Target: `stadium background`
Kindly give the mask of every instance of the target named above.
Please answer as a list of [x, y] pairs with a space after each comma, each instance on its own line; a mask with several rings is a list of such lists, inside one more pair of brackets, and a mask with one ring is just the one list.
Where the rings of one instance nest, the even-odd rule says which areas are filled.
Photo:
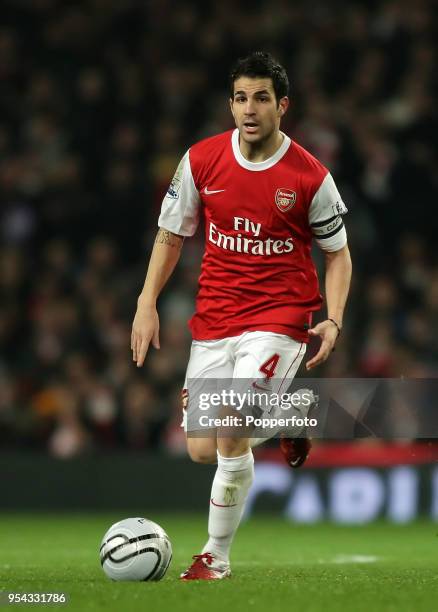
[[[338, 348], [319, 374], [334, 377], [436, 377], [438, 373], [438, 268], [436, 254], [437, 149], [438, 121], [436, 106], [437, 27], [433, 1], [293, 2], [282, 0], [239, 2], [189, 2], [117, 0], [3, 0], [0, 30], [0, 435], [3, 488], [0, 509], [203, 509], [212, 473], [210, 466], [191, 466], [186, 457], [180, 422], [180, 393], [190, 342], [186, 322], [192, 312], [202, 246], [202, 236], [186, 241], [182, 260], [160, 300], [161, 351], [151, 349], [143, 369], [136, 370], [129, 351], [131, 323], [154, 237], [161, 198], [184, 151], [196, 140], [232, 127], [228, 106], [227, 73], [234, 59], [254, 49], [270, 50], [284, 64], [290, 77], [292, 106], [281, 127], [329, 167], [351, 212], [346, 219], [355, 277]], [[336, 461], [330, 448], [320, 446], [299, 476], [284, 472], [273, 449], [260, 450], [258, 482], [271, 488], [259, 507], [284, 512], [294, 520], [369, 520], [383, 514], [400, 521], [411, 520], [419, 511], [438, 519], [438, 475], [434, 468], [435, 450], [430, 444], [396, 445], [373, 441], [338, 447]], [[115, 484], [123, 484], [124, 497], [113, 496]], [[344, 478], [345, 496], [339, 497], [338, 477]], [[339, 514], [336, 499], [347, 500]], [[364, 504], [375, 509], [362, 517]]]

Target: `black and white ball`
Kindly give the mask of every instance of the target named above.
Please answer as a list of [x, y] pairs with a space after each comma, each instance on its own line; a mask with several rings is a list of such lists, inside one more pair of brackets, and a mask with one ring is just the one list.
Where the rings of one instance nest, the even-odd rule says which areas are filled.
[[100, 549], [100, 558], [102, 567], [106, 575], [111, 579], [117, 581], [136, 581], [159, 580], [164, 577], [172, 558], [172, 547], [166, 532], [157, 524], [145, 518], [129, 518], [118, 522], [111, 526], [104, 536]]

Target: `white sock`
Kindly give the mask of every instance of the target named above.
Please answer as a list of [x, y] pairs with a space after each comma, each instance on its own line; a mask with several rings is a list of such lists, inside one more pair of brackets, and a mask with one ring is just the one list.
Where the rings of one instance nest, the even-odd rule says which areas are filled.
[[241, 519], [249, 489], [252, 483], [254, 475], [254, 459], [251, 449], [246, 454], [238, 457], [226, 458], [217, 453], [218, 465], [212, 486], [209, 515], [208, 528], [209, 538], [202, 552], [210, 552], [220, 561], [229, 563], [229, 553], [232, 541]]

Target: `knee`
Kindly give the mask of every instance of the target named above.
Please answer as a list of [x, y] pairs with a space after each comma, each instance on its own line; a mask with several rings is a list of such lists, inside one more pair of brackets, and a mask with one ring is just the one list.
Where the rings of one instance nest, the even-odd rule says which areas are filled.
[[217, 464], [217, 452], [216, 447], [213, 443], [209, 445], [192, 443], [189, 439], [187, 442], [187, 447], [188, 453], [192, 461], [196, 463], [207, 464]]
[[248, 439], [244, 438], [236, 438], [218, 437], [217, 443], [218, 451], [221, 456], [230, 458], [235, 457], [241, 456], [245, 454], [249, 451], [250, 447]]

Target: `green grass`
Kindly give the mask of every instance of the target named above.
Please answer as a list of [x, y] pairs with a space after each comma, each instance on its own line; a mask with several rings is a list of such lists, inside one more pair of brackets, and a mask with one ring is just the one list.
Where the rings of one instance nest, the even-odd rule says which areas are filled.
[[[253, 519], [242, 526], [236, 538], [232, 558], [233, 578], [215, 583], [182, 583], [177, 580], [179, 573], [186, 568], [192, 554], [199, 552], [205, 537], [205, 517], [181, 516], [150, 516], [167, 530], [173, 544], [174, 558], [167, 576], [159, 583], [114, 583], [106, 579], [100, 567], [98, 553], [101, 537], [109, 525], [123, 517], [111, 515], [9, 515], [0, 515], [0, 590], [26, 592], [67, 592], [70, 598], [68, 605], [50, 607], [57, 609], [85, 611], [89, 610], [116, 611], [228, 612], [241, 610], [350, 612], [407, 611], [429, 611], [438, 609], [438, 526], [431, 523], [417, 523], [406, 526], [397, 526], [381, 523], [360, 527], [344, 527], [329, 525], [297, 526], [275, 517]], [[10, 609], [22, 609], [27, 606], [16, 605]]]

